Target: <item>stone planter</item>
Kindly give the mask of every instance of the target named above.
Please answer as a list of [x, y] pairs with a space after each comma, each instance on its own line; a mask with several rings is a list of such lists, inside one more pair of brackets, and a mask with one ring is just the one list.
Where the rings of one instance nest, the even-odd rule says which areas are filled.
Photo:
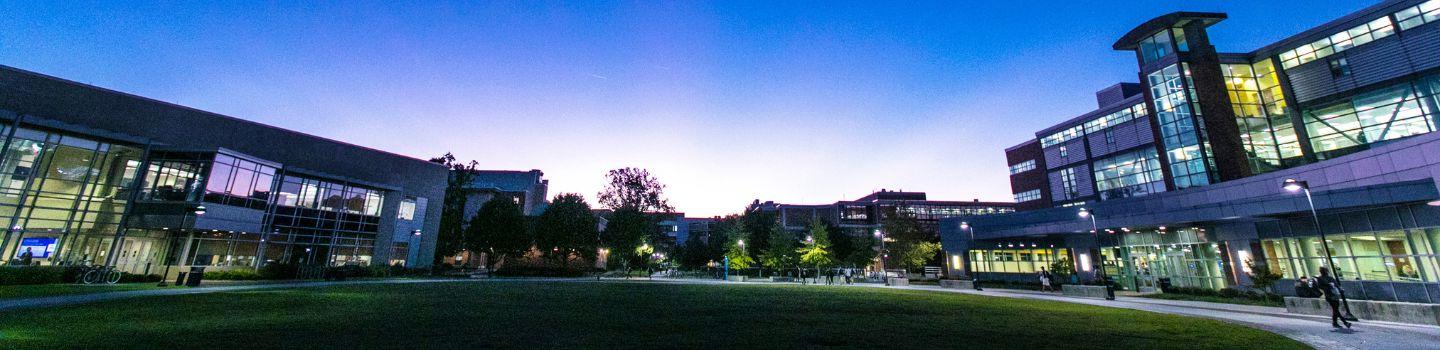
[[892, 277], [887, 280], [889, 286], [909, 286], [909, 279], [907, 278], [896, 277]]
[[[1440, 304], [1428, 304], [1384, 301], [1358, 300], [1348, 300], [1351, 312], [1362, 321], [1371, 320], [1427, 325], [1440, 325]], [[1284, 297], [1286, 311], [1291, 313], [1311, 315], [1330, 316], [1331, 312], [1328, 304], [1321, 298]]]
[[939, 281], [939, 286], [943, 288], [960, 289], [974, 289], [974, 282], [971, 280], [943, 279]]
[[792, 277], [771, 277], [769, 278], [770, 282], [795, 282], [795, 279]]
[[731, 276], [727, 276], [726, 280], [728, 281], [735, 282], [744, 282], [747, 280], [746, 276], [736, 275], [729, 275]]
[[1107, 297], [1106, 286], [1072, 285], [1067, 284], [1062, 286], [1062, 293], [1065, 295], [1070, 296], [1096, 298], [1100, 298], [1102, 299]]

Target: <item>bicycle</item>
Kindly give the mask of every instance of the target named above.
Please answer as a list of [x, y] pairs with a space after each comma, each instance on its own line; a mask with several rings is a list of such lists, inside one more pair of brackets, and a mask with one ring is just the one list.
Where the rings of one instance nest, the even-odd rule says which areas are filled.
[[110, 266], [92, 266], [86, 268], [81, 275], [80, 281], [84, 284], [94, 284], [98, 283], [115, 284], [119, 282], [123, 275], [122, 272]]

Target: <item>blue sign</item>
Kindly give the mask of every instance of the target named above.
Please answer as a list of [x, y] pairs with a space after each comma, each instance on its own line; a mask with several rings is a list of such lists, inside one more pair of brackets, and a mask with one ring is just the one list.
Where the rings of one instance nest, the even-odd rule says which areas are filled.
[[27, 250], [32, 254], [32, 258], [36, 259], [49, 258], [55, 249], [56, 242], [56, 238], [52, 237], [28, 237], [21, 240], [19, 249], [16, 252], [15, 258], [20, 258]]

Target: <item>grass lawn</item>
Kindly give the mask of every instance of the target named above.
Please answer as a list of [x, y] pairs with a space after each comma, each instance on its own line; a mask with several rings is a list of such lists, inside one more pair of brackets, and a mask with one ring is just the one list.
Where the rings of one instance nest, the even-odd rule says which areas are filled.
[[648, 283], [498, 281], [301, 288], [144, 298], [65, 307], [0, 313], [0, 349], [110, 348], [616, 348], [909, 348], [1072, 348], [1301, 349], [1305, 345], [1272, 333], [1210, 320], [1066, 303], [873, 288], [779, 285], [691, 285]]
[[105, 284], [86, 285], [80, 284], [53, 284], [31, 285], [18, 285], [0, 286], [0, 299], [45, 297], [50, 296], [112, 292], [152, 289], [158, 288], [155, 282], [146, 282], [144, 283], [127, 283], [111, 285]]
[[1166, 293], [1157, 294], [1139, 295], [1139, 297], [1158, 299], [1209, 302], [1260, 306], [1279, 307], [1285, 307], [1284, 303], [1282, 299], [1267, 300], [1256, 300], [1245, 298], [1231, 298], [1216, 296], [1202, 296], [1182, 294]]

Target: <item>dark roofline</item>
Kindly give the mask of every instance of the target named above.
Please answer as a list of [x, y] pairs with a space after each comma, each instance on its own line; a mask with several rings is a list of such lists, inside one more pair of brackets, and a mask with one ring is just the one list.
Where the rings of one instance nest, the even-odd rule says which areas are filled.
[[1039, 138], [1031, 138], [1019, 144], [1006, 148], [1005, 151], [1007, 152], [1011, 151], [1039, 142]]
[[1137, 102], [1143, 102], [1144, 93], [1128, 97], [1118, 102], [1103, 108], [1096, 109], [1041, 130], [1036, 133], [1036, 138], [1039, 139], [1052, 133], [1082, 124], [1095, 118], [1101, 116], [1116, 112], [1133, 105]]
[[1179, 11], [1156, 17], [1141, 24], [1128, 32], [1115, 42], [1111, 47], [1115, 50], [1134, 50], [1140, 41], [1163, 29], [1188, 24], [1189, 21], [1201, 21], [1206, 26], [1212, 25], [1228, 18], [1228, 14], [1212, 12], [1198, 12]]
[[318, 140], [370, 151], [401, 158], [443, 167], [443, 165], [426, 160], [350, 143], [314, 135], [299, 131], [279, 127], [230, 116], [164, 101], [88, 84], [78, 82], [71, 80], [0, 64], [0, 70], [7, 71], [18, 74], [35, 76], [45, 79], [85, 89], [95, 90], [105, 93], [120, 95], [124, 97], [160, 104], [164, 106], [192, 111], [214, 117], [251, 124]]

